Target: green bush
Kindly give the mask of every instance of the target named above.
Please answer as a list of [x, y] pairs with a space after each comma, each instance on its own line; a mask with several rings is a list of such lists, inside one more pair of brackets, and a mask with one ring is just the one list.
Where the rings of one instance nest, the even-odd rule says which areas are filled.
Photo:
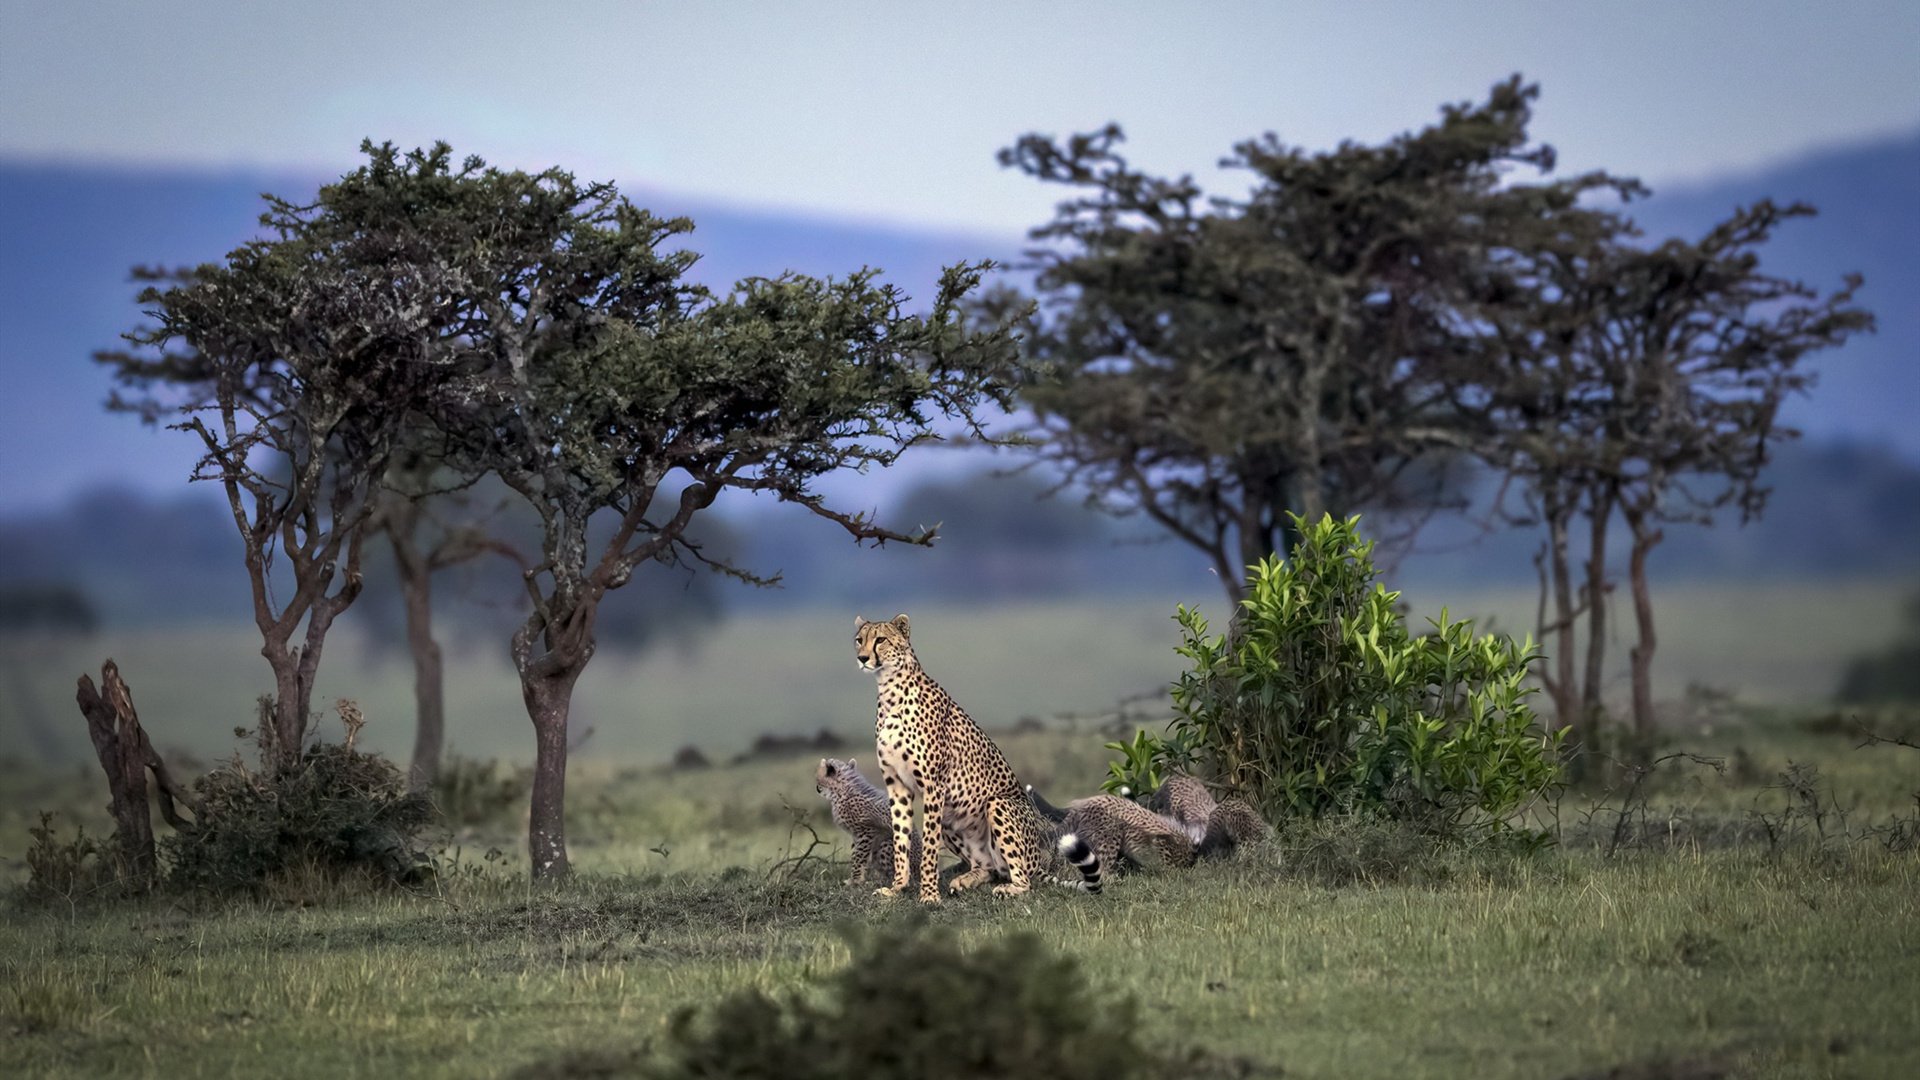
[[295, 768], [283, 771], [252, 771], [237, 756], [194, 782], [198, 816], [193, 826], [165, 837], [161, 842], [171, 884], [190, 890], [220, 892], [257, 889], [281, 875], [317, 873], [330, 879], [360, 875], [377, 882], [411, 883], [427, 872], [430, 865], [418, 837], [433, 817], [428, 799], [408, 791], [401, 771], [385, 758], [334, 743], [310, 746]]
[[1107, 776], [1101, 788], [1109, 794], [1143, 798], [1157, 791], [1171, 769], [1186, 769], [1192, 765], [1194, 754], [1184, 734], [1171, 740], [1159, 737], [1139, 728], [1131, 741], [1115, 741], [1104, 744], [1104, 748], [1121, 754], [1121, 759], [1109, 763]]
[[432, 801], [442, 820], [449, 825], [469, 826], [493, 823], [523, 810], [532, 785], [533, 769], [525, 765], [516, 766], [495, 760], [481, 761], [450, 754], [443, 763], [432, 786]]
[[61, 839], [55, 827], [53, 814], [42, 810], [39, 814], [39, 826], [29, 828], [30, 841], [25, 857], [29, 873], [24, 894], [35, 899], [71, 899], [77, 896], [95, 894], [112, 887], [116, 881], [109, 851], [86, 834], [84, 826], [79, 826], [73, 839]]
[[724, 1077], [780, 1077], [798, 1080], [846, 1078], [951, 1080], [991, 1077], [1044, 1077], [1056, 1080], [1190, 1076], [1217, 1070], [1220, 1063], [1150, 1051], [1140, 1040], [1137, 1008], [1129, 999], [1107, 1000], [1091, 993], [1073, 958], [1057, 955], [1032, 933], [1015, 932], [967, 951], [949, 931], [908, 922], [851, 935], [852, 955], [847, 965], [823, 978], [813, 992], [776, 999], [755, 988], [737, 992], [704, 1011], [681, 1010], [670, 1025], [665, 1051], [643, 1074], [666, 1080]]
[[1410, 635], [1396, 606], [1399, 595], [1378, 584], [1371, 542], [1360, 539], [1356, 519], [1296, 520], [1301, 537], [1288, 561], [1270, 558], [1251, 568], [1245, 597], [1226, 635], [1209, 635], [1206, 619], [1183, 605], [1176, 614], [1184, 639], [1177, 651], [1192, 664], [1174, 686], [1170, 753], [1194, 751], [1200, 768], [1249, 796], [1269, 818], [1359, 813], [1382, 814], [1442, 833], [1501, 828], [1518, 810], [1562, 781], [1557, 752], [1563, 733], [1544, 733], [1529, 706], [1528, 672], [1539, 651], [1503, 636], [1474, 636], [1470, 623], [1441, 617], [1425, 635]]

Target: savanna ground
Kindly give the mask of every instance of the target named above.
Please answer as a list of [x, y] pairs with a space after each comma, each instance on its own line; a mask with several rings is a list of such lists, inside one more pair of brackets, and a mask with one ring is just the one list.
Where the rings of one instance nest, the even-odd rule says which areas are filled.
[[[1673, 759], [1633, 789], [1619, 776], [1558, 806], [1559, 845], [1528, 856], [1495, 846], [1439, 851], [1393, 828], [1290, 828], [1270, 845], [1186, 872], [1130, 875], [1096, 898], [1052, 889], [1013, 901], [968, 894], [932, 914], [973, 945], [1022, 928], [1075, 959], [1097, 993], [1137, 998], [1150, 1045], [1193, 1046], [1311, 1077], [1582, 1076], [1630, 1065], [1641, 1075], [1904, 1076], [1920, 1074], [1920, 855], [1875, 825], [1914, 815], [1920, 751], [1861, 742], [1850, 719], [1779, 703], [1686, 718], [1662, 753], [1683, 749], [1722, 761], [1724, 768]], [[704, 1005], [741, 986], [794, 991], [848, 960], [843, 926], [911, 918], [912, 903], [877, 900], [844, 887], [845, 840], [832, 831], [805, 757], [683, 772], [609, 760], [579, 762], [570, 787], [569, 835], [579, 874], [559, 888], [530, 887], [513, 812], [446, 833], [439, 880], [421, 891], [365, 895], [295, 874], [246, 902], [13, 900], [0, 916], [0, 1075], [552, 1075], [587, 1050], [622, 1053], [660, 1037], [676, 1007]], [[1081, 651], [1091, 671], [1060, 674], [1090, 709], [1172, 674], [1159, 627], [1109, 616], [1100, 649], [1063, 631], [1103, 613], [1067, 608], [1050, 619], [1035, 609], [1006, 621], [915, 618], [929, 668], [992, 727], [1056, 706], [1020, 707], [1022, 680]], [[669, 731], [649, 757], [690, 739], [722, 752], [742, 747], [750, 731], [860, 727], [821, 702], [864, 715], [871, 689], [846, 660], [852, 630], [740, 621], [698, 655], [645, 660], [698, 677], [676, 702], [770, 635], [776, 676], [816, 649], [833, 668], [796, 683], [794, 706], [770, 689], [736, 728]], [[1755, 622], [1794, 615], [1784, 603], [1770, 614], [1715, 608], [1670, 619], [1668, 641], [1717, 625], [1722, 660], [1692, 665], [1704, 680], [1750, 686], [1718, 672], [1768, 666], [1775, 681], [1760, 699], [1793, 702], [1791, 679], [1822, 680], [1876, 616], [1838, 616], [1768, 657]], [[17, 881], [29, 809], [51, 808], [104, 832], [98, 775], [12, 766], [0, 773], [8, 876]], [[1015, 767], [1056, 799], [1094, 790], [1108, 756], [1092, 723], [1000, 736]], [[187, 725], [154, 689], [189, 680], [158, 646], [147, 664], [117, 653], [155, 734]], [[197, 723], [221, 731], [247, 719], [241, 710]], [[716, 697], [747, 699], [739, 687], [707, 683]]]

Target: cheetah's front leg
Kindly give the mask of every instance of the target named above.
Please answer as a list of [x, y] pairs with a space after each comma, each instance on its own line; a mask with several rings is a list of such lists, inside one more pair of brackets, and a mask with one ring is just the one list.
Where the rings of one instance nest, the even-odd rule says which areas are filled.
[[889, 813], [893, 851], [891, 884], [876, 889], [876, 895], [897, 896], [905, 890], [910, 880], [913, 816], [912, 811], [913, 793], [891, 762], [883, 758], [883, 776], [889, 802]]
[[941, 902], [938, 877], [939, 854], [944, 848], [944, 800], [945, 770], [937, 769], [923, 782], [922, 795], [924, 819], [919, 870], [919, 900], [925, 904], [937, 904]]
[[848, 882], [849, 886], [858, 886], [865, 882], [874, 853], [875, 841], [869, 831], [861, 830], [854, 834], [851, 856], [852, 868]]
[[995, 886], [992, 892], [997, 896], [1018, 896], [1028, 891], [1041, 868], [1040, 855], [1033, 830], [1025, 828], [1021, 819], [1003, 797], [990, 801], [987, 814], [993, 845], [1005, 862], [1009, 878], [1008, 883]]

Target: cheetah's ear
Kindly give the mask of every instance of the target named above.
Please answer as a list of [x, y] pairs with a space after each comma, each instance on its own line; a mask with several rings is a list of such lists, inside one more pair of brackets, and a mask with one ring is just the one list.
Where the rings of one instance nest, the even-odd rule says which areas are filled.
[[863, 616], [856, 614], [856, 629], [857, 631], [867, 625], [868, 625], [868, 621]]
[[830, 777], [836, 775], [836, 768], [830, 759], [822, 759], [822, 765], [825, 775]]
[[891, 625], [897, 629], [903, 638], [910, 638], [909, 621], [908, 617], [905, 613], [901, 613], [891, 620]]

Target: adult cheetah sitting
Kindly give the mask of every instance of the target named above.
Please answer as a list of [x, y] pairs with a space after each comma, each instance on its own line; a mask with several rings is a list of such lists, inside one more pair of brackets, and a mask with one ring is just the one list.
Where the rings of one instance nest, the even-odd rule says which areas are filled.
[[[994, 887], [996, 895], [1019, 895], [1045, 876], [1058, 858], [1041, 819], [998, 747], [920, 665], [910, 643], [908, 617], [903, 614], [882, 623], [856, 617], [856, 657], [861, 668], [877, 677], [876, 748], [882, 765], [893, 834], [893, 879], [877, 893], [897, 896], [909, 886], [915, 799], [921, 800], [926, 838], [918, 850], [918, 898], [924, 903], [940, 902], [936, 858], [950, 829], [956, 836], [969, 868], [948, 884], [953, 894], [1004, 875], [1007, 881]], [[1079, 868], [1079, 849], [1066, 856]]]

